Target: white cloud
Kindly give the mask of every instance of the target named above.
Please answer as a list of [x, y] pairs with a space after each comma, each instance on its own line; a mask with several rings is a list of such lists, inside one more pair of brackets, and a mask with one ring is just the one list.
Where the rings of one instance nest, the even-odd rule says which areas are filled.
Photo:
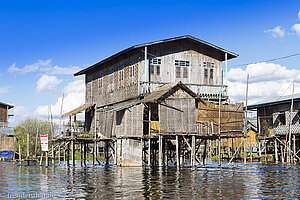
[[16, 63], [12, 64], [8, 69], [8, 72], [14, 74], [18, 73], [19, 74], [26, 74], [31, 72], [35, 72], [39, 70], [40, 68], [41, 67], [50, 66], [51, 60], [39, 60], [38, 62], [28, 65], [26, 65], [22, 68], [20, 68], [16, 67]]
[[37, 82], [37, 86], [36, 91], [39, 93], [44, 93], [53, 92], [57, 91], [57, 86], [64, 80], [59, 79], [55, 76], [50, 76], [46, 74], [44, 74]]
[[51, 67], [41, 68], [40, 71], [50, 73], [48, 74], [55, 75], [72, 75], [77, 72], [82, 68], [75, 66], [64, 67], [54, 66], [55, 67]]
[[8, 86], [3, 86], [5, 87], [0, 87], [0, 94], [4, 94], [9, 92], [9, 88], [11, 87]]
[[249, 74], [252, 82], [270, 81], [274, 80], [278, 81], [279, 80], [287, 80], [285, 79], [300, 81], [300, 70], [294, 69], [288, 69], [284, 66], [282, 66], [278, 64], [270, 63], [266, 63], [262, 62], [262, 63], [251, 64], [246, 67], [246, 71], [240, 68], [232, 68], [228, 73], [228, 80], [233, 81], [246, 82], [247, 74]]
[[52, 75], [72, 75], [80, 70], [81, 68], [76, 66], [62, 67], [58, 66], [54, 66], [50, 63], [53, 61], [49, 59], [47, 60], [38, 60], [38, 62], [28, 65], [26, 65], [22, 68], [17, 67], [15, 63], [10, 66], [7, 71], [12, 74], [19, 74], [23, 75], [28, 73], [37, 72], [41, 72], [46, 73]]
[[[85, 98], [85, 92], [84, 81], [85, 80], [81, 79], [80, 80], [76, 80], [72, 82], [68, 83], [68, 85], [64, 88], [64, 92], [63, 109], [62, 113], [65, 113], [70, 111], [78, 107], [83, 104], [84, 104]], [[60, 116], [61, 110], [62, 97], [59, 97], [54, 105], [51, 105], [52, 115], [55, 116]], [[40, 106], [35, 110], [34, 114], [36, 115], [43, 116], [47, 116], [48, 114], [48, 106]]]
[[229, 78], [228, 87], [228, 92], [230, 97], [232, 101], [236, 102], [241, 101], [245, 101], [246, 93], [246, 82], [247, 74], [251, 75], [250, 76], [249, 89], [249, 103], [255, 103], [267, 99], [271, 99], [276, 98], [282, 95], [282, 94], [287, 95], [291, 94], [291, 83], [294, 79], [296, 82], [295, 89], [295, 93], [300, 93], [300, 70], [294, 69], [288, 69], [285, 67], [277, 64], [269, 63], [259, 63], [257, 64], [248, 65], [245, 70], [240, 68], [231, 69], [228, 74]]
[[278, 26], [272, 29], [270, 29], [263, 31], [266, 33], [271, 33], [274, 38], [278, 38], [276, 37], [283, 38], [285, 35], [285, 31], [283, 27], [282, 26]]
[[294, 24], [292, 28], [290, 29], [296, 32], [296, 34], [300, 36], [300, 24]]

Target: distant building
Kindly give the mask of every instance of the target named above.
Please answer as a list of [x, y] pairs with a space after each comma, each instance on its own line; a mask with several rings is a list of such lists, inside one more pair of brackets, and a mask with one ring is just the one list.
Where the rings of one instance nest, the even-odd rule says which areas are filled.
[[13, 129], [9, 127], [8, 126], [8, 110], [12, 108], [13, 108], [13, 106], [5, 103], [0, 102], [0, 158], [2, 159], [6, 159], [6, 158], [10, 159], [13, 158], [13, 154], [15, 146], [15, 139], [13, 136]]
[[[274, 142], [279, 142], [278, 148], [278, 152], [280, 151], [279, 146], [281, 144], [287, 144], [288, 136], [291, 130], [292, 143], [291, 141], [293, 147], [295, 143], [295, 147], [296, 153], [299, 149], [300, 145], [300, 94], [295, 94], [293, 97], [293, 108], [291, 113], [292, 96], [284, 96], [280, 98], [261, 102], [248, 106], [249, 110], [257, 110], [257, 122], [258, 132], [262, 139], [265, 138], [269, 138], [268, 142], [272, 147]], [[282, 142], [277, 141], [281, 140]]]

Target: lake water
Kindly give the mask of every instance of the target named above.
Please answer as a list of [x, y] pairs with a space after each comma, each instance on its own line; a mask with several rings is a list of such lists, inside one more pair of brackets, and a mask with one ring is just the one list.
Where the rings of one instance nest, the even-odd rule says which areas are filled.
[[0, 199], [40, 199], [44, 198], [75, 199], [157, 199], [161, 198], [172, 199], [266, 199], [280, 199], [285, 198], [298, 199], [300, 196], [300, 165], [274, 164], [263, 164], [257, 163], [249, 164], [245, 167], [241, 164], [237, 164], [233, 167], [228, 167], [218, 168], [217, 163], [211, 162], [204, 168], [197, 168], [193, 170], [190, 168], [183, 168], [179, 170], [175, 167], [162, 168], [134, 167], [119, 168], [119, 167], [99, 165], [95, 166], [81, 167], [78, 165], [74, 168], [55, 165], [47, 168], [38, 166], [24, 166], [14, 165], [8, 162], [0, 162]]

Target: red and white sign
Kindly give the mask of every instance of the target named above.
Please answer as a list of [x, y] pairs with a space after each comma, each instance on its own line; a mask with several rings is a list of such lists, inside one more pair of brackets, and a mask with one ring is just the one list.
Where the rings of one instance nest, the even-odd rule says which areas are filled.
[[46, 133], [47, 134], [43, 134], [39, 135], [41, 136], [41, 145], [42, 151], [48, 151], [48, 134]]

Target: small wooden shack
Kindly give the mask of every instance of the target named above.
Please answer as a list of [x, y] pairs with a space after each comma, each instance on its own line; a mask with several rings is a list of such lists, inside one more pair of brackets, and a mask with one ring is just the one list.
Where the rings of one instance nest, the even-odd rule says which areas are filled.
[[287, 160], [287, 154], [293, 157], [296, 157], [299, 161], [300, 154], [299, 150], [300, 144], [300, 94], [294, 94], [296, 95], [283, 96], [279, 98], [265, 101], [261, 102], [248, 106], [248, 109], [257, 111], [257, 126], [261, 141], [266, 144], [270, 147], [268, 149], [269, 153], [274, 153], [277, 161], [279, 152], [281, 152], [282, 160]]

